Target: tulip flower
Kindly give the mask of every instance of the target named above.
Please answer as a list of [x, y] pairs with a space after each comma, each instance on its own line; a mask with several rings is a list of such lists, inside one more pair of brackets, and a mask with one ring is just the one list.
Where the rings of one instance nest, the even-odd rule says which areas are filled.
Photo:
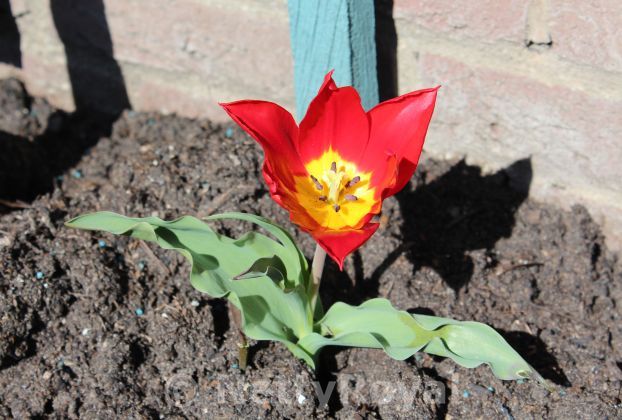
[[381, 212], [382, 202], [402, 189], [408, 182], [416, 168], [433, 111], [438, 87], [411, 92], [381, 103], [366, 113], [362, 107], [359, 95], [352, 86], [337, 87], [330, 72], [326, 76], [317, 96], [311, 102], [305, 116], [298, 126], [290, 113], [275, 103], [257, 100], [244, 100], [221, 104], [230, 117], [262, 146], [265, 156], [263, 174], [272, 198], [290, 213], [291, 221], [310, 234], [316, 241], [342, 268], [345, 257], [366, 242], [377, 229], [379, 224], [372, 219]]

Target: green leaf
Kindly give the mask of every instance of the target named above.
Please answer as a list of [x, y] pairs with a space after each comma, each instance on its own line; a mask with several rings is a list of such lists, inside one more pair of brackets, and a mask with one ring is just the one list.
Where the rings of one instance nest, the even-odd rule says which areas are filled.
[[[290, 274], [286, 278], [294, 283], [288, 287], [294, 287], [300, 284], [307, 285], [310, 279], [308, 263], [304, 254], [300, 251], [295, 242], [289, 233], [281, 227], [268, 219], [260, 216], [245, 213], [233, 212], [213, 215], [205, 219], [206, 221], [229, 219], [240, 220], [253, 223], [259, 226], [275, 237], [281, 243], [280, 253], [273, 253], [281, 257], [281, 261], [285, 264], [286, 271]], [[278, 243], [262, 235], [262, 243], [257, 243], [258, 246], [264, 247]], [[248, 243], [241, 243], [240, 246], [248, 246]]]
[[[237, 239], [218, 234], [202, 221], [193, 217], [185, 216], [173, 221], [164, 221], [156, 217], [130, 218], [110, 212], [100, 212], [77, 217], [67, 222], [67, 226], [81, 229], [105, 231], [129, 236], [157, 243], [162, 248], [176, 250], [191, 262], [192, 268], [190, 277], [192, 285], [198, 290], [214, 297], [226, 297], [241, 311], [243, 322], [243, 331], [251, 338], [259, 340], [273, 340], [283, 342], [299, 357], [306, 359], [310, 358], [301, 348], [295, 348], [298, 338], [312, 332], [314, 325], [310, 306], [306, 291], [309, 274], [306, 261], [289, 236], [283, 229], [260, 217], [239, 213], [214, 216], [208, 219], [237, 219], [254, 223], [265, 229], [281, 242], [276, 241], [258, 232], [250, 232]], [[242, 274], [243, 280], [233, 280]]]
[[542, 380], [535, 370], [491, 327], [477, 322], [463, 322], [444, 318], [421, 315], [414, 315], [395, 309], [387, 299], [372, 299], [356, 307], [341, 303], [334, 304], [319, 323], [322, 335], [315, 333], [305, 336], [298, 344], [310, 354], [314, 354], [324, 346], [331, 345], [377, 348], [382, 348], [393, 359], [404, 360], [419, 351], [451, 358], [461, 366], [473, 368], [485, 363], [489, 365], [495, 375], [501, 379], [521, 379], [532, 375]]

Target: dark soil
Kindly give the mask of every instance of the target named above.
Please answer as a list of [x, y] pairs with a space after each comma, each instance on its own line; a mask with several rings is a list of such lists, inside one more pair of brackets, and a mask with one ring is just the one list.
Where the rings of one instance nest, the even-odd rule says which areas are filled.
[[[303, 417], [464, 418], [617, 418], [621, 417], [622, 341], [620, 314], [622, 269], [606, 247], [598, 226], [581, 205], [565, 211], [527, 199], [530, 163], [524, 160], [496, 174], [487, 175], [464, 163], [424, 159], [408, 189], [386, 201], [379, 232], [347, 261], [344, 273], [329, 262], [322, 285], [325, 306], [339, 299], [356, 305], [370, 297], [385, 296], [399, 308], [492, 324], [552, 385], [552, 393], [532, 381], [522, 383], [498, 381], [486, 366], [467, 371], [450, 361], [421, 354], [404, 362], [394, 361], [379, 350], [329, 349], [323, 353], [317, 374], [311, 371], [278, 344], [251, 343], [249, 368], [243, 372], [237, 365], [239, 337], [225, 302], [194, 291], [188, 281], [189, 265], [178, 255], [128, 238], [66, 229], [62, 222], [81, 213], [107, 209], [134, 216], [158, 215], [169, 219], [185, 214], [202, 216], [222, 211], [244, 211], [268, 216], [290, 229], [307, 255], [312, 256], [313, 242], [289, 223], [286, 214], [272, 202], [260, 175], [261, 149], [237, 128], [217, 126], [207, 121], [126, 111], [114, 125], [111, 135], [100, 140], [88, 117], [60, 115], [41, 100], [28, 98], [19, 88], [8, 89], [6, 82], [0, 93], [0, 144], [1, 186], [0, 257], [0, 417], [125, 418]], [[327, 405], [320, 406], [315, 387], [334, 389]], [[249, 226], [225, 226], [226, 233], [237, 235]], [[30, 202], [34, 193], [46, 192]]]

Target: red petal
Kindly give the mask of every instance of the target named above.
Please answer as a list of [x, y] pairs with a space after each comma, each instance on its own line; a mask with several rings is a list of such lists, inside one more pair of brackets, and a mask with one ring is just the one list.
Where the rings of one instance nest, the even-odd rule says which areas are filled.
[[354, 88], [350, 86], [338, 88], [333, 80], [331, 71], [327, 75], [315, 98], [311, 102], [305, 116], [300, 124], [300, 134], [298, 140], [298, 151], [304, 163], [317, 158], [331, 147], [344, 159], [356, 162], [361, 158], [369, 137], [369, 120], [362, 107], [360, 97]]
[[369, 223], [360, 230], [355, 230], [344, 232], [325, 232], [321, 233], [313, 232], [311, 233], [314, 238], [333, 260], [338, 264], [342, 271], [344, 260], [348, 255], [361, 246], [368, 240], [379, 227], [379, 223]]
[[430, 120], [434, 109], [437, 91], [439, 87], [415, 91], [381, 103], [369, 111], [370, 125], [370, 139], [363, 160], [363, 165], [377, 172], [385, 172], [386, 153], [395, 154], [398, 162], [398, 174], [396, 184], [385, 193], [385, 197], [390, 196], [401, 190], [410, 179], [416, 168]]
[[298, 135], [298, 128], [291, 114], [283, 108], [276, 104], [271, 102], [252, 100], [245, 100], [236, 102], [220, 104], [233, 120], [261, 145], [265, 153], [264, 176], [276, 201], [280, 203], [279, 194], [279, 187], [283, 186], [288, 190], [292, 190], [294, 185], [293, 175], [305, 175], [306, 172], [295, 149]]

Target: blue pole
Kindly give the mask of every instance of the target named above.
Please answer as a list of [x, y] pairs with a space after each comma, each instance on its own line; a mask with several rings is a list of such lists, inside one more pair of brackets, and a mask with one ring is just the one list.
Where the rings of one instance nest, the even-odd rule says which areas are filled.
[[333, 77], [338, 86], [351, 85], [357, 89], [361, 97], [363, 106], [366, 110], [377, 104], [379, 100], [376, 61], [374, 0], [288, 0], [290, 24], [290, 32], [294, 61], [294, 73], [296, 97], [296, 113], [299, 121], [303, 117], [310, 102], [317, 92], [326, 73], [331, 69], [335, 70]]

